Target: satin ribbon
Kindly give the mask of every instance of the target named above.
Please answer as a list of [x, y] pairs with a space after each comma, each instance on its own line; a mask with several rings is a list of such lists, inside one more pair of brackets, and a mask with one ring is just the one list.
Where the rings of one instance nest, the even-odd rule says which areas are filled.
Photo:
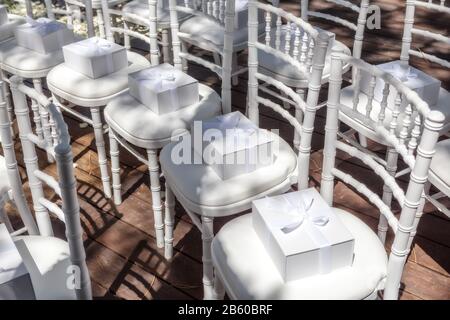
[[302, 231], [306, 232], [319, 249], [319, 274], [325, 274], [330, 272], [332, 267], [331, 252], [331, 243], [322, 232], [320, 229], [328, 224], [329, 220], [329, 216], [320, 214], [311, 210], [313, 206], [314, 198], [310, 198], [305, 201], [304, 196], [300, 196], [298, 199], [292, 199], [292, 194], [286, 194], [276, 198], [269, 198], [270, 210], [277, 211], [277, 220], [273, 222], [273, 227], [279, 229], [285, 234], [293, 232], [302, 226]]
[[401, 81], [404, 82], [415, 79], [419, 76], [411, 70], [414, 70], [409, 66], [404, 66], [400, 64], [395, 64], [390, 68], [389, 73], [390, 73], [395, 77]]
[[176, 77], [173, 72], [169, 71], [162, 71], [155, 68], [153, 69], [149, 69], [144, 71], [139, 74], [136, 80], [140, 82], [146, 83], [151, 86], [154, 90], [160, 92], [164, 90], [168, 90], [169, 92], [172, 105], [179, 109], [180, 104], [179, 99], [177, 92]]

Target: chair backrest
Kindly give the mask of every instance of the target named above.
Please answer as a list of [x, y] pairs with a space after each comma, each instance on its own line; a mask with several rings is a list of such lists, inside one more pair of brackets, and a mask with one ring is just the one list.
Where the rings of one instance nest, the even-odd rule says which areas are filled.
[[[222, 107], [223, 113], [227, 113], [231, 112], [231, 77], [232, 67], [233, 39], [235, 8], [235, 0], [223, 1], [213, 1], [211, 0], [193, 1], [186, 0], [183, 7], [178, 5], [176, 0], [169, 0], [170, 19], [171, 23], [172, 42], [174, 59], [174, 65], [182, 71], [182, 59], [197, 63], [215, 72], [222, 80]], [[182, 52], [181, 47], [181, 41], [188, 40], [190, 44], [197, 42], [196, 35], [179, 32], [178, 11], [197, 16], [202, 16], [211, 19], [224, 26], [224, 42], [223, 49], [211, 43], [209, 50], [222, 56], [222, 65], [220, 66], [201, 57], [196, 56], [187, 52]]]
[[[52, 0], [44, 0], [47, 18], [55, 20], [57, 16], [63, 16], [67, 17], [67, 25], [73, 26], [74, 17], [74, 13], [69, 6], [69, 2], [63, 1], [65, 8], [52, 5]], [[70, 0], [70, 4], [85, 8], [85, 19], [87, 23], [87, 31], [88, 37], [92, 37], [95, 35], [95, 31], [93, 21], [93, 17], [92, 0]], [[23, 0], [26, 8], [26, 15], [31, 18], [34, 18], [33, 7], [32, 0]]]
[[[296, 132], [300, 137], [300, 143], [298, 147], [298, 189], [307, 188], [308, 184], [310, 150], [316, 110], [322, 79], [322, 74], [324, 66], [327, 48], [330, 40], [330, 35], [317, 31], [308, 23], [290, 13], [271, 5], [259, 2], [255, 0], [249, 0], [249, 49], [248, 62], [249, 72], [248, 91], [249, 117], [255, 124], [259, 126], [259, 104], [269, 107], [279, 114], [294, 126]], [[287, 62], [308, 80], [309, 84], [306, 101], [290, 88], [281, 82], [258, 71], [258, 51], [266, 52]], [[259, 93], [260, 86], [259, 81], [272, 86], [283, 92], [291, 99], [296, 109], [296, 118], [281, 106], [271, 100], [261, 97]], [[281, 18], [286, 20], [289, 28], [293, 23], [296, 27], [295, 35], [296, 39], [292, 55], [290, 49], [283, 48], [281, 44]], [[258, 10], [264, 10], [268, 31], [263, 43], [259, 41], [258, 32]], [[274, 42], [270, 37], [272, 25], [272, 16], [276, 17], [277, 23]], [[303, 114], [303, 123], [298, 116], [299, 112]], [[286, 36], [290, 37], [290, 32], [286, 32]], [[279, 95], [277, 97], [283, 100], [284, 98]]]
[[[16, 116], [18, 124], [23, 156], [33, 200], [36, 217], [41, 235], [52, 235], [52, 228], [48, 213], [49, 211], [65, 224], [67, 241], [69, 245], [71, 262], [79, 271], [79, 281], [75, 289], [78, 299], [91, 299], [92, 295], [89, 275], [85, 259], [86, 257], [82, 239], [82, 229], [80, 219], [80, 211], [73, 168], [73, 160], [68, 129], [62, 115], [55, 105], [44, 95], [23, 84], [22, 79], [14, 75], [10, 80]], [[47, 109], [54, 121], [57, 135], [55, 144], [49, 144], [33, 133], [29, 113], [29, 108], [27, 102], [27, 97], [38, 102], [43, 108]], [[36, 146], [52, 154], [56, 160], [58, 181], [52, 176], [39, 169]], [[45, 198], [43, 188], [43, 182], [52, 189], [62, 202], [62, 208], [57, 204]]]
[[[427, 180], [430, 163], [435, 150], [435, 146], [445, 119], [443, 114], [437, 111], [431, 111], [426, 103], [422, 101], [418, 95], [392, 76], [369, 64], [340, 52], [334, 51], [331, 57], [331, 73], [329, 81], [329, 93], [327, 106], [326, 131], [323, 159], [323, 168], [321, 182], [321, 194], [328, 203], [332, 206], [333, 200], [334, 179], [336, 178], [351, 186], [378, 208], [395, 234], [395, 238], [390, 252], [388, 271], [384, 294], [384, 299], [396, 299], [403, 270], [409, 251], [410, 236], [414, 233], [416, 225], [416, 212], [422, 197], [424, 184]], [[377, 162], [374, 158], [354, 146], [338, 140], [338, 114], [345, 106], [340, 103], [340, 96], [342, 81], [342, 67], [346, 62], [353, 66], [368, 73], [374, 78], [382, 78], [386, 83], [383, 100], [386, 101], [389, 90], [394, 87], [407, 104], [405, 115], [399, 124], [398, 110], [393, 110], [392, 119], [388, 128], [383, 121], [386, 102], [382, 103], [382, 108], [377, 119], [373, 119], [367, 114], [360, 113], [356, 111], [349, 113], [354, 117], [376, 132], [389, 142], [405, 163], [412, 171], [406, 193], [389, 173], [385, 167]], [[342, 151], [360, 160], [384, 180], [385, 185], [390, 188], [401, 208], [401, 213], [398, 220], [389, 207], [367, 185], [335, 167], [336, 150]]]
[[[339, 25], [346, 27], [354, 32], [354, 42], [352, 52], [353, 56], [357, 58], [361, 58], [362, 47], [365, 28], [367, 21], [367, 15], [369, 7], [369, 0], [361, 0], [359, 6], [347, 0], [325, 0], [328, 2], [333, 2], [336, 6], [349, 9], [357, 14], [357, 18], [356, 23], [329, 13], [309, 10], [309, 0], [301, 0], [301, 18], [306, 21], [311, 17], [333, 22]], [[334, 11], [337, 13], [343, 11], [338, 8]]]
[[1, 148], [2, 148], [8, 177], [11, 188], [14, 201], [25, 227], [21, 231], [20, 229], [12, 232], [13, 235], [18, 235], [27, 232], [31, 235], [39, 235], [39, 229], [32, 215], [26, 200], [23, 189], [15, 153], [14, 144], [11, 132], [11, 123], [9, 116], [5, 99], [4, 82], [0, 80], [0, 126]]
[[416, 7], [428, 9], [432, 12], [433, 15], [446, 15], [448, 20], [450, 17], [450, 7], [445, 4], [446, 0], [430, 0], [426, 1], [414, 0], [406, 0], [406, 8], [403, 33], [401, 54], [400, 57], [401, 61], [406, 65], [408, 65], [410, 56], [415, 56], [440, 65], [447, 68], [450, 68], [450, 61], [432, 54], [423, 52], [419, 49], [412, 48], [412, 39], [413, 35], [421, 36], [433, 41], [441, 42], [448, 47], [450, 44], [450, 37], [444, 34], [431, 32], [431, 31], [416, 27], [414, 27], [414, 20]]
[[[140, 21], [140, 24], [148, 26], [148, 35], [145, 35], [134, 30], [130, 29], [128, 20], [123, 18], [124, 13], [121, 10], [113, 8], [108, 4], [108, 0], [102, 0], [102, 8], [104, 16], [106, 38], [111, 41], [115, 41], [115, 34], [123, 35], [124, 39], [124, 45], [128, 51], [131, 47], [130, 41], [131, 41], [130, 37], [144, 41], [149, 45], [150, 57], [150, 61], [152, 65], [159, 65], [159, 52], [157, 34], [158, 36], [157, 25], [157, 0], [148, 0], [149, 8], [149, 16], [147, 20], [137, 15], [127, 14], [128, 16], [132, 15], [134, 20]], [[117, 25], [113, 26], [111, 22], [113, 17], [121, 17], [121, 26]]]

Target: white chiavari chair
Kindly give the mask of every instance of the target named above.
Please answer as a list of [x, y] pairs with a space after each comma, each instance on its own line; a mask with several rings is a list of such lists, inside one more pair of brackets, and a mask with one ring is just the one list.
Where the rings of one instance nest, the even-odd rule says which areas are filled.
[[[425, 10], [433, 14], [438, 14], [450, 18], [450, 8], [445, 0], [439, 0], [417, 1], [407, 0], [406, 7], [405, 18], [400, 59], [407, 67], [410, 63], [410, 57], [419, 58], [442, 68], [450, 68], [450, 62], [445, 57], [425, 52], [420, 48], [415, 47], [413, 41], [413, 37], [415, 36], [434, 41], [448, 48], [450, 47], [450, 38], [447, 30], [442, 30], [442, 33], [429, 31], [423, 28], [414, 26], [416, 10]], [[450, 197], [450, 177], [448, 173], [448, 169], [445, 164], [450, 160], [450, 148], [449, 139], [438, 143], [436, 150], [436, 156], [431, 165], [431, 169], [428, 182], [425, 187], [427, 195], [427, 199], [437, 208], [446, 215], [450, 217], [450, 210], [442, 203], [437, 200], [443, 197]], [[450, 93], [446, 89], [441, 87], [437, 104], [429, 108], [440, 111], [444, 113], [446, 120], [442, 133], [447, 135], [450, 128]], [[435, 186], [439, 191], [437, 194], [429, 195], [431, 185]]]
[[[273, 150], [276, 159], [272, 164], [254, 171], [228, 179], [222, 180], [208, 164], [176, 163], [172, 156], [178, 145], [177, 141], [164, 147], [160, 155], [161, 166], [166, 180], [166, 226], [165, 237], [166, 243], [165, 254], [168, 259], [173, 255], [174, 195], [181, 203], [192, 220], [202, 233], [203, 263], [203, 277], [204, 299], [222, 297], [222, 289], [214, 286], [214, 272], [211, 260], [211, 242], [213, 238], [213, 219], [241, 213], [251, 207], [251, 201], [268, 195], [283, 193], [290, 190], [292, 184], [298, 183], [298, 188], [305, 188], [308, 183], [309, 161], [311, 140], [326, 50], [329, 40], [327, 35], [319, 32], [306, 22], [274, 6], [253, 1], [249, 1], [249, 117], [254, 124], [259, 125], [259, 105], [263, 105], [277, 112], [293, 126], [300, 137], [300, 150], [297, 156], [288, 143], [274, 133], [270, 133], [279, 148]], [[258, 41], [259, 37], [257, 13], [258, 9], [286, 19], [295, 24], [310, 35], [310, 40], [315, 42], [314, 56], [310, 69], [305, 68], [281, 50], [276, 50], [265, 44]], [[309, 79], [309, 92], [307, 100], [303, 100], [292, 90], [280, 81], [266, 76], [258, 72], [258, 51], [269, 51], [291, 63], [291, 67], [297, 69]], [[258, 95], [258, 81], [269, 83], [286, 93], [305, 114], [303, 122], [299, 121], [279, 105]]]
[[[33, 200], [37, 221], [42, 235], [17, 236], [14, 240], [16, 246], [30, 275], [33, 290], [37, 299], [91, 299], [92, 295], [89, 275], [85, 259], [80, 218], [80, 212], [73, 166], [73, 160], [68, 129], [59, 110], [47, 97], [35, 89], [25, 85], [20, 77], [14, 76], [10, 79], [15, 111], [18, 124], [23, 156]], [[56, 144], [39, 138], [32, 130], [27, 101], [27, 97], [33, 100], [38, 100], [42, 107], [48, 110], [55, 122], [56, 134]], [[58, 179], [39, 169], [36, 147], [40, 148], [52, 154], [56, 161]], [[49, 216], [49, 212], [65, 224], [67, 242], [52, 236], [53, 232]], [[47, 199], [44, 194], [43, 183], [51, 188], [61, 200], [62, 206]]]
[[[107, 198], [111, 198], [111, 190], [104, 138], [104, 131], [101, 110], [110, 100], [128, 90], [128, 74], [145, 68], [150, 65], [149, 61], [142, 55], [131, 51], [127, 51], [128, 67], [99, 78], [93, 79], [72, 69], [64, 63], [62, 63], [52, 69], [47, 76], [47, 85], [52, 94], [54, 102], [64, 111], [93, 127], [94, 131], [103, 188], [104, 193]], [[103, 1], [103, 10], [105, 18], [105, 28], [108, 40], [114, 42], [113, 33], [127, 33], [129, 36], [138, 38], [150, 43], [152, 38], [152, 34], [145, 35], [129, 30], [124, 27], [119, 25], [114, 27], [110, 26], [111, 15], [114, 13], [109, 10], [107, 1]], [[82, 113], [74, 109], [75, 106], [89, 109], [91, 116], [90, 118]]]
[[[22, 183], [16, 159], [13, 140], [12, 136], [9, 116], [3, 88], [4, 82], [0, 80], [0, 133], [1, 147], [3, 151], [3, 156], [0, 156], [0, 222], [5, 223], [8, 231], [14, 236], [22, 234], [26, 232], [31, 235], [36, 235], [40, 233], [26, 201], [22, 187]], [[7, 202], [11, 202], [15, 205], [24, 224], [24, 228], [14, 230], [4, 207]]]
[[[444, 115], [437, 111], [431, 111], [415, 92], [411, 91], [399, 81], [375, 67], [341, 52], [335, 51], [332, 55], [329, 93], [327, 107], [326, 133], [320, 192], [323, 198], [332, 206], [335, 180], [339, 179], [371, 202], [387, 220], [395, 235], [394, 241], [390, 250], [389, 259], [383, 244], [374, 232], [363, 222], [347, 211], [337, 208], [332, 208], [355, 238], [353, 266], [335, 270], [327, 274], [308, 277], [294, 281], [284, 282], [252, 227], [252, 218], [251, 213], [232, 220], [222, 228], [213, 240], [212, 249], [212, 258], [218, 277], [222, 280], [229, 297], [235, 299], [376, 299], [380, 290], [384, 290], [383, 299], [394, 299], [398, 297], [403, 269], [410, 250], [409, 239], [415, 228], [416, 212], [423, 193], [423, 189], [437, 140], [444, 121]], [[404, 95], [410, 109], [415, 111], [413, 118], [412, 113], [400, 120], [395, 114], [390, 117], [382, 111], [379, 118], [375, 118], [351, 109], [347, 111], [377, 134], [389, 140], [408, 166], [412, 169], [411, 179], [405, 192], [387, 170], [370, 156], [350, 144], [338, 140], [339, 112], [348, 107], [340, 103], [343, 65], [348, 63], [376, 77], [380, 77], [392, 85]], [[336, 166], [337, 149], [362, 161], [376, 174], [381, 177], [399, 202], [402, 209], [398, 219], [381, 198], [366, 185], [367, 181], [359, 181]], [[414, 127], [411, 139], [405, 139], [406, 129], [413, 121]]]
[[[171, 26], [175, 67], [182, 70], [182, 59], [196, 62], [217, 73], [222, 80], [222, 94], [221, 98], [212, 88], [199, 83], [199, 102], [174, 112], [158, 115], [135, 99], [129, 94], [122, 95], [111, 101], [105, 109], [105, 119], [109, 126], [111, 153], [114, 199], [116, 204], [121, 204], [121, 186], [118, 144], [128, 150], [139, 160], [148, 165], [150, 177], [150, 186], [152, 193], [152, 206], [155, 223], [157, 246], [164, 247], [164, 226], [161, 199], [160, 173], [158, 157], [158, 151], [179, 136], [187, 133], [194, 121], [206, 120], [215, 116], [222, 112], [226, 113], [231, 110], [231, 58], [231, 37], [233, 17], [231, 1], [227, 7], [228, 21], [226, 30], [224, 34], [225, 44], [224, 56], [222, 65], [217, 65], [201, 58], [188, 54], [181, 53], [180, 42], [178, 36], [178, 6], [170, 0]], [[152, 37], [151, 48], [153, 65], [159, 64], [156, 36], [156, 32], [151, 30]], [[141, 148], [146, 150], [147, 155], [142, 155], [135, 148]], [[156, 11], [156, 2], [151, 2], [150, 10]], [[171, 198], [169, 193], [165, 198]]]

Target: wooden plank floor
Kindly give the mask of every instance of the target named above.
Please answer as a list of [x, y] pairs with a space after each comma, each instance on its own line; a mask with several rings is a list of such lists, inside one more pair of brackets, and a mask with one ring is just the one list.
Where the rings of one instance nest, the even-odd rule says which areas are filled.
[[[124, 199], [123, 204], [116, 207], [103, 196], [92, 128], [81, 128], [79, 122], [66, 115], [73, 142], [73, 150], [77, 166], [76, 171], [88, 265], [92, 280], [95, 298], [118, 299], [200, 299], [202, 295], [201, 278], [202, 274], [200, 233], [193, 225], [180, 206], [176, 206], [175, 251], [173, 261], [167, 262], [164, 258], [162, 250], [156, 247], [151, 204], [151, 196], [148, 186], [149, 177], [147, 169], [123, 150], [121, 152], [121, 170]], [[401, 299], [450, 299], [450, 220], [434, 210], [431, 206], [427, 206], [412, 252], [406, 265], [402, 283]], [[364, 47], [364, 57], [368, 62], [376, 63], [398, 58], [404, 8], [395, 0], [375, 1], [382, 9], [382, 30], [368, 31]], [[350, 211], [376, 230], [378, 214], [373, 206], [341, 183], [337, 183], [335, 195], [335, 205]], [[310, 172], [312, 186], [319, 187], [325, 119], [325, 110], [321, 109], [318, 114], [314, 133]], [[372, 174], [358, 161], [340, 155], [339, 167], [368, 183], [374, 191], [381, 192], [382, 181]], [[269, 129], [278, 129], [287, 141], [292, 141], [292, 130], [280, 117], [265, 109], [260, 119], [262, 126]], [[245, 111], [246, 76], [241, 76], [239, 85], [233, 88], [233, 106], [235, 110]], [[190, 66], [190, 74], [218, 90], [220, 84], [215, 76], [198, 66]], [[417, 63], [420, 67], [443, 81], [445, 87], [449, 87], [450, 73], [425, 63]], [[448, 25], [434, 16], [421, 15], [420, 23], [436, 27]], [[341, 41], [351, 46], [350, 34], [342, 28], [332, 29]], [[282, 1], [283, 7], [298, 14], [298, 1]], [[51, 173], [55, 173], [55, 166], [46, 163], [41, 152], [40, 167]], [[328, 10], [335, 10], [334, 5], [313, 0], [313, 5]], [[448, 55], [448, 49], [436, 48], [427, 43], [421, 47]], [[63, 237], [63, 226], [55, 221], [57, 234]], [[20, 224], [13, 208], [7, 208], [16, 222]], [[223, 219], [216, 222], [216, 230], [230, 219]], [[392, 241], [392, 234], [388, 234], [387, 249]], [[382, 148], [374, 145], [373, 150], [383, 152]], [[27, 183], [25, 179], [25, 187], [30, 201]], [[19, 160], [23, 172], [23, 160]]]

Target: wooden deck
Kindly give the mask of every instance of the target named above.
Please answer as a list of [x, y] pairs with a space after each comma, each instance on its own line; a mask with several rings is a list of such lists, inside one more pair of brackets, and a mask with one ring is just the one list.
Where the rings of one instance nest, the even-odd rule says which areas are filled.
[[[175, 246], [176, 250], [172, 261], [168, 262], [164, 259], [162, 250], [156, 247], [151, 206], [151, 196], [148, 185], [149, 176], [146, 168], [121, 149], [122, 180], [124, 199], [123, 204], [117, 207], [103, 197], [92, 128], [82, 129], [77, 121], [67, 115], [66, 119], [73, 139], [73, 150], [77, 166], [76, 171], [88, 265], [92, 280], [95, 298], [120, 299], [202, 299], [202, 274], [200, 234], [178, 204], [176, 209]], [[428, 205], [421, 222], [413, 249], [406, 265], [403, 280], [401, 299], [450, 299], [450, 220]], [[394, 0], [376, 1], [382, 9], [382, 30], [368, 31], [364, 48], [364, 58], [373, 64], [398, 58], [404, 9]], [[378, 213], [371, 204], [341, 183], [337, 183], [335, 195], [335, 205], [351, 212], [363, 220], [376, 231]], [[311, 186], [319, 187], [324, 133], [325, 113], [323, 108], [317, 116], [311, 161]], [[340, 156], [339, 167], [364, 180], [377, 192], [381, 193], [382, 181], [372, 174], [358, 161]], [[263, 127], [270, 129], [278, 128], [286, 141], [292, 141], [292, 128], [270, 111], [264, 110], [261, 123]], [[233, 88], [233, 109], [244, 111], [246, 92], [246, 76], [242, 76], [239, 85]], [[220, 85], [214, 75], [197, 66], [191, 66], [190, 71], [194, 76], [217, 89]], [[420, 67], [445, 82], [443, 86], [450, 88], [450, 73], [421, 62]], [[422, 15], [420, 23], [445, 27], [449, 23], [432, 16]], [[336, 32], [338, 39], [351, 45], [350, 34], [341, 28], [331, 30]], [[298, 1], [282, 1], [282, 6], [297, 14]], [[45, 157], [41, 154], [41, 168], [45, 167], [48, 172], [55, 173], [55, 166], [45, 163]], [[421, 46], [449, 55], [448, 50], [426, 43]], [[63, 226], [55, 222], [58, 234], [63, 236]], [[224, 224], [228, 219], [217, 219], [216, 228]], [[382, 148], [374, 145], [372, 149], [383, 152]], [[392, 241], [392, 234], [389, 234], [387, 247]], [[17, 218], [13, 208], [9, 208], [13, 217]], [[331, 11], [334, 5], [327, 4]], [[314, 5], [322, 1], [313, 1]]]

